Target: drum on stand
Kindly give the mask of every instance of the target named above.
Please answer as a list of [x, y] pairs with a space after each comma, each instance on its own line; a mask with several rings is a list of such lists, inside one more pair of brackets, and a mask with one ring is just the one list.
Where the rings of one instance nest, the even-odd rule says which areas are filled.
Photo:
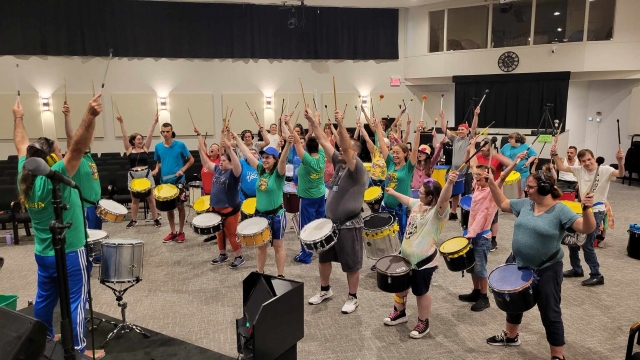
[[628, 240], [627, 251], [628, 256], [635, 259], [640, 260], [640, 225], [636, 224], [630, 224], [628, 232], [629, 236]]
[[504, 194], [507, 199], [519, 199], [519, 193], [521, 177], [520, 173], [516, 171], [512, 171], [507, 177], [504, 182], [503, 191]]
[[142, 279], [143, 269], [144, 242], [140, 240], [120, 239], [103, 240], [101, 247], [102, 255], [100, 274], [100, 283], [137, 283]]
[[338, 232], [335, 226], [331, 220], [324, 218], [315, 220], [309, 223], [300, 231], [299, 238], [303, 246], [310, 252], [320, 253], [326, 250], [335, 244], [337, 240]]
[[400, 293], [405, 291], [410, 288], [411, 284], [412, 268], [411, 263], [404, 257], [397, 255], [389, 255], [381, 258], [377, 261], [375, 267], [376, 267], [377, 285], [380, 290], [389, 293]]
[[189, 206], [193, 208], [195, 203], [204, 195], [203, 192], [202, 183], [203, 182], [199, 181], [188, 182]]
[[194, 203], [193, 208], [197, 215], [198, 214], [202, 214], [209, 210], [210, 206], [210, 196], [208, 195], [204, 195], [206, 196], [202, 196]]
[[107, 232], [100, 230], [87, 229], [88, 234], [89, 236], [87, 240], [87, 253], [90, 259], [95, 257], [101, 255], [101, 245], [103, 241], [109, 238]]
[[134, 178], [130, 184], [129, 189], [131, 193], [134, 198], [142, 200], [147, 198], [151, 193], [151, 182], [146, 178]]
[[264, 245], [272, 240], [271, 230], [267, 219], [260, 217], [253, 217], [239, 223], [237, 229], [237, 236], [238, 240], [243, 246], [250, 247], [258, 247]]
[[216, 234], [222, 230], [222, 219], [220, 215], [213, 213], [204, 213], [195, 217], [192, 221], [191, 226], [195, 233], [199, 235], [209, 235]]
[[178, 187], [172, 184], [162, 184], [155, 187], [154, 192], [154, 197], [156, 201], [156, 206], [159, 211], [171, 211], [177, 209], [178, 201], [179, 191]]
[[363, 238], [364, 236], [365, 253], [368, 258], [376, 260], [388, 255], [394, 255], [399, 253], [401, 245], [398, 235], [399, 227], [395, 215], [385, 212], [380, 212], [369, 215], [363, 219], [364, 223]]
[[464, 231], [468, 228], [468, 224], [470, 215], [470, 211], [472, 202], [472, 195], [467, 195], [465, 196], [464, 196], [460, 199], [461, 215], [460, 221], [461, 227]]
[[251, 197], [244, 200], [241, 206], [241, 221], [251, 218], [254, 216], [256, 208], [256, 199], [255, 197]]
[[104, 199], [100, 199], [96, 211], [97, 214], [101, 219], [116, 223], [123, 222], [128, 212], [126, 207], [112, 200]]
[[381, 187], [374, 185], [365, 190], [364, 195], [364, 201], [367, 205], [369, 207], [370, 211], [374, 213], [379, 213], [380, 209], [383, 199], [383, 193]]
[[531, 269], [525, 268], [519, 269], [516, 264], [502, 264], [490, 272], [488, 279], [488, 284], [498, 308], [509, 313], [519, 313], [528, 311], [536, 305], [536, 301], [533, 292], [534, 273]]
[[453, 272], [458, 272], [466, 270], [474, 266], [475, 264], [475, 257], [471, 247], [471, 243], [467, 238], [461, 237], [455, 237], [447, 240], [440, 245], [439, 251], [445, 261], [447, 268]]
[[293, 183], [285, 183], [283, 190], [283, 206], [286, 212], [295, 214], [299, 212], [300, 200], [299, 196], [297, 194], [297, 186]]

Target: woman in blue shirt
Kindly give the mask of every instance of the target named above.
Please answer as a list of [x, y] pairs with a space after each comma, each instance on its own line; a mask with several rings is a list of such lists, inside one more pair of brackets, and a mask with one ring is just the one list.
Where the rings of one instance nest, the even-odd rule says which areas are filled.
[[[523, 198], [525, 196], [523, 191], [526, 185], [526, 180], [530, 173], [529, 170], [530, 164], [536, 159], [537, 153], [531, 146], [526, 144], [526, 140], [525, 136], [517, 132], [512, 132], [508, 138], [508, 143], [501, 148], [500, 153], [513, 161], [514, 161], [517, 155], [522, 152], [526, 152], [524, 158], [518, 163], [513, 171], [520, 173], [520, 184], [518, 191], [519, 198]], [[508, 176], [509, 174], [504, 175]]]

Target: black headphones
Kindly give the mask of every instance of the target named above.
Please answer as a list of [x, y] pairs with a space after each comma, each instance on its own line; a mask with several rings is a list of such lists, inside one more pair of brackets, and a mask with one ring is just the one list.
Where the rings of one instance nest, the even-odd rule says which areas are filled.
[[537, 187], [537, 191], [539, 195], [544, 196], [550, 195], [552, 191], [552, 187], [551, 183], [547, 180], [546, 179], [544, 175], [544, 171], [540, 170], [538, 172], [541, 178], [542, 179], [538, 181]]
[[37, 140], [42, 140], [46, 141], [49, 148], [48, 151], [44, 149], [36, 142], [34, 142], [28, 145], [28, 149], [31, 148], [35, 149], [43, 154], [45, 160], [50, 167], [60, 160], [54, 152], [54, 141], [45, 137], [41, 137]]

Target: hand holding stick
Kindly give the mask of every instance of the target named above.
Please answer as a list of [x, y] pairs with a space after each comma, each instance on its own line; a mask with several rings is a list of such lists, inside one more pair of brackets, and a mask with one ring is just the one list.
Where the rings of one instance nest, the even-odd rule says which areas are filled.
[[459, 172], [469, 163], [471, 159], [475, 157], [481, 150], [483, 147], [487, 145], [487, 141], [483, 141], [478, 149], [455, 171]]

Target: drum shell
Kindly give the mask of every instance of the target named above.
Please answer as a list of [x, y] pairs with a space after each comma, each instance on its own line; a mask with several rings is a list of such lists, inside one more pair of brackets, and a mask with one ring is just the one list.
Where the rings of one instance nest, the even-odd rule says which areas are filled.
[[466, 230], [468, 227], [469, 219], [470, 215], [470, 211], [465, 209], [461, 207], [461, 211], [460, 224], [462, 228], [462, 229]]
[[[104, 240], [108, 240], [109, 236], [105, 233], [103, 237], [98, 238], [94, 239], [87, 239], [87, 243], [86, 248], [87, 254], [90, 258], [101, 255], [101, 245]], [[93, 230], [89, 230], [89, 236], [91, 236]]]
[[307, 251], [314, 252], [319, 254], [335, 245], [337, 239], [334, 232], [333, 232], [324, 237], [324, 238], [312, 241], [306, 241], [301, 239], [301, 242]]
[[640, 232], [635, 231], [631, 230], [628, 230], [629, 235], [627, 248], [627, 252], [628, 256], [635, 259], [640, 260]]
[[192, 228], [195, 233], [199, 235], [211, 235], [216, 234], [222, 230], [222, 225], [220, 222], [219, 224], [208, 226], [201, 226], [193, 225], [192, 223]]
[[[364, 201], [369, 208], [372, 213], [379, 213], [381, 205], [382, 205], [384, 194], [383, 190], [380, 187], [381, 191], [378, 196], [375, 196], [375, 197], [371, 199], [366, 199], [365, 197]], [[366, 190], [373, 188], [371, 187]]]
[[[404, 271], [395, 271], [391, 273], [386, 271], [381, 270], [379, 265], [382, 258], [376, 262], [376, 279], [378, 288], [384, 292], [393, 293], [400, 293], [405, 291], [410, 288], [412, 274], [411, 265], [407, 263], [405, 258], [406, 267]], [[397, 255], [389, 255], [384, 258], [393, 257], [401, 257]]]
[[[458, 178], [454, 184], [452, 190], [452, 196], [454, 196], [459, 195], [464, 193], [465, 189], [464, 180], [465, 182], [464, 175], [465, 174], [460, 174]], [[447, 177], [448, 179], [448, 174]]]
[[398, 233], [394, 231], [394, 233], [385, 235], [379, 238], [374, 239], [363, 236], [364, 239], [365, 251], [367, 258], [375, 260], [379, 259], [384, 256], [397, 254], [400, 252], [401, 244], [399, 240]]
[[125, 218], [127, 214], [116, 214], [110, 211], [105, 207], [101, 206], [100, 201], [97, 206], [96, 211], [97, 215], [104, 220], [107, 220], [114, 223], [118, 223], [124, 221]]
[[268, 243], [272, 240], [271, 230], [268, 224], [264, 229], [252, 234], [243, 234], [237, 231], [237, 241], [241, 243], [243, 246], [250, 247], [258, 247]]
[[[503, 192], [506, 198], [509, 199], [518, 199], [519, 197], [520, 181], [525, 181], [520, 176], [516, 176], [517, 180], [512, 182], [510, 181], [505, 181], [505, 183], [503, 187]], [[519, 174], [516, 172], [512, 172], [512, 174]]]
[[450, 167], [445, 165], [436, 165], [434, 168], [432, 175], [432, 178], [436, 180], [443, 187], [445, 186], [446, 180], [446, 174]]
[[132, 197], [136, 199], [142, 200], [146, 199], [150, 194], [151, 196], [151, 189], [149, 189], [143, 192], [140, 192], [132, 190], [131, 191]]
[[448, 269], [453, 272], [458, 272], [466, 270], [474, 266], [475, 264], [475, 257], [473, 251], [471, 247], [471, 242], [461, 249], [455, 252], [449, 253], [444, 253], [440, 251], [440, 247], [438, 250], [443, 258]]
[[143, 265], [144, 243], [141, 241], [133, 243], [113, 243], [105, 240], [101, 245], [102, 253], [102, 258], [100, 272], [100, 282], [107, 283], [127, 283], [136, 282], [142, 279]]
[[198, 182], [191, 182], [188, 184], [189, 194], [189, 204], [192, 208], [193, 207], [195, 203], [199, 198], [203, 196], [202, 182], [196, 181]]
[[167, 200], [161, 200], [155, 199], [156, 201], [156, 208], [160, 211], [166, 212], [168, 211], [172, 211], [176, 209], [178, 204], [178, 197], [175, 198]]
[[300, 199], [298, 195], [294, 193], [283, 193], [283, 206], [286, 212], [289, 213], [299, 213]]
[[491, 289], [495, 302], [498, 308], [508, 313], [522, 313], [531, 309], [537, 304], [534, 296], [532, 287], [530, 286], [517, 292], [506, 293], [497, 290]]

